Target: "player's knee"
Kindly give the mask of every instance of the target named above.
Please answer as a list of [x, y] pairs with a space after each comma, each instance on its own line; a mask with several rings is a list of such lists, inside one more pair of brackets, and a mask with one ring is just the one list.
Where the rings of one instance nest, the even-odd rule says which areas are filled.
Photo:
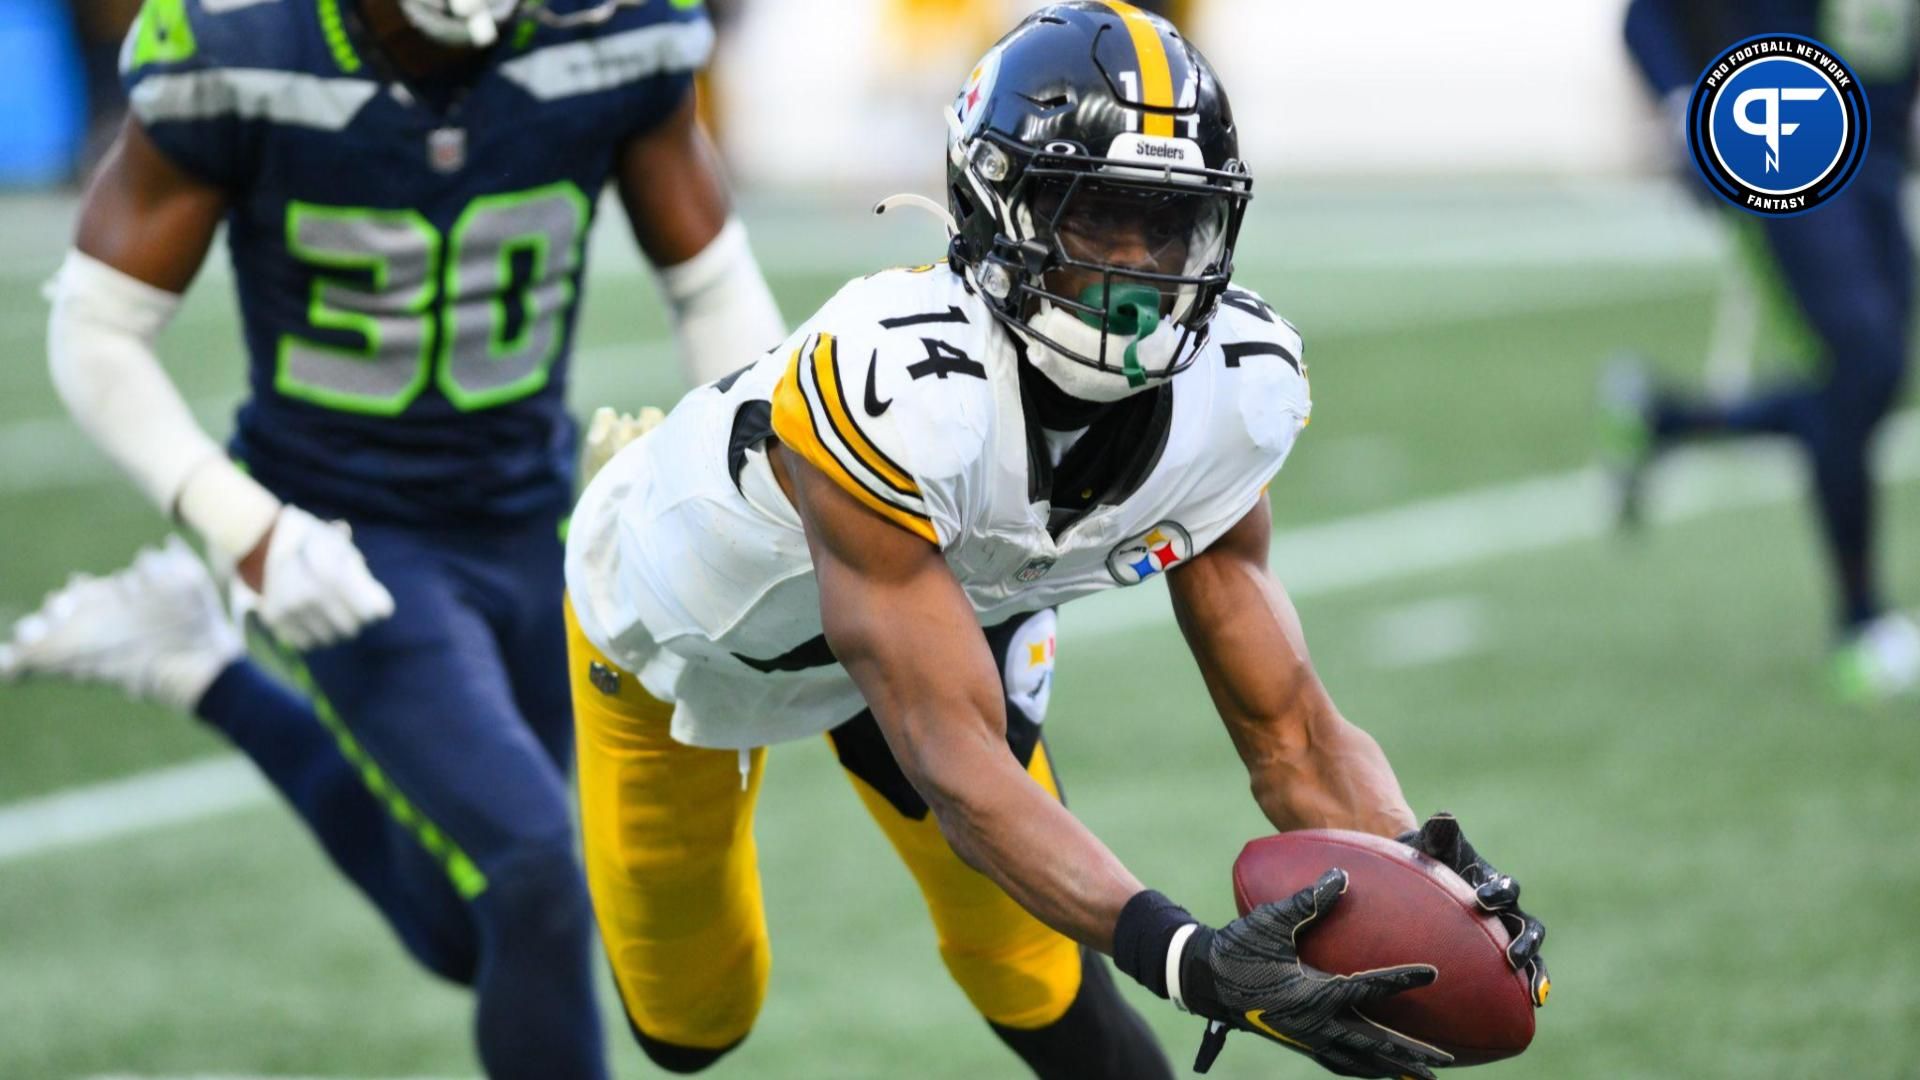
[[952, 977], [980, 1013], [993, 1024], [1030, 1030], [1053, 1023], [1066, 1013], [1080, 991], [1082, 975], [1079, 948], [1068, 939], [1035, 922], [985, 943], [945, 937], [940, 945], [942, 958]]
[[1853, 363], [1844, 370], [1836, 370], [1825, 396], [1825, 416], [1828, 438], [1853, 452], [1859, 451], [1850, 444], [1865, 444], [1881, 420], [1891, 413], [1899, 398], [1905, 374], [1899, 366]]
[[1142, 1017], [1121, 996], [1105, 963], [1091, 954], [1079, 952], [1084, 968], [1077, 993], [1063, 1013], [1048, 1023], [1034, 1027], [1015, 1027], [995, 1022], [992, 1026], [998, 1038], [1017, 1054], [1040, 1080], [1069, 1077], [1075, 1080], [1165, 1080], [1173, 1075], [1169, 1062]]
[[678, 1074], [691, 1074], [705, 1070], [742, 1043], [746, 1039], [743, 1035], [724, 1045], [712, 1048], [686, 1045], [648, 1035], [638, 1024], [629, 1019], [629, 1027], [637, 1043], [649, 1059], [661, 1069]]
[[488, 870], [487, 888], [475, 904], [484, 936], [498, 945], [520, 948], [584, 949], [590, 946], [592, 922], [592, 909], [582, 871], [567, 839], [536, 844], [494, 863]]
[[430, 931], [401, 927], [400, 932], [404, 946], [420, 965], [436, 976], [462, 986], [472, 986], [478, 967], [478, 954], [470, 934], [464, 935], [462, 940], [450, 940], [434, 934]]
[[1872, 421], [1877, 422], [1891, 412], [1897, 403], [1904, 385], [1906, 371], [1903, 356], [1877, 366], [1865, 377], [1863, 391], [1864, 403]]

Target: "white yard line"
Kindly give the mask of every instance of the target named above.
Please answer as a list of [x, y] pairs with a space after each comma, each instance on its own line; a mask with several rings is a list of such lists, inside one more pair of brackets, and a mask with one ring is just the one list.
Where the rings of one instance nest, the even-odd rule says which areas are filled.
[[[1506, 483], [1287, 531], [1273, 542], [1272, 562], [1295, 598], [1319, 596], [1413, 578], [1598, 537], [1611, 528], [1605, 514], [1605, 483], [1598, 471], [1586, 469]], [[142, 833], [263, 805], [271, 796], [246, 761], [225, 756], [0, 806], [0, 863]], [[1683, 521], [1723, 511], [1785, 503], [1798, 497], [1804, 484], [1790, 450], [1782, 446], [1742, 450], [1725, 449], [1678, 455], [1659, 474], [1653, 516], [1659, 522]], [[1068, 642], [1090, 642], [1172, 621], [1161, 585], [1105, 593], [1071, 605], [1064, 614]], [[1889, 423], [1881, 449], [1888, 480], [1905, 481], [1920, 477], [1920, 413], [1908, 411]]]
[[139, 773], [128, 778], [84, 786], [0, 808], [0, 863], [65, 848], [88, 845], [183, 823], [197, 821], [265, 803], [272, 797], [269, 788], [247, 760], [235, 756], [206, 759], [185, 765]]
[[1374, 666], [1386, 670], [1402, 670], [1437, 665], [1490, 651], [1492, 644], [1486, 599], [1472, 594], [1432, 598], [1390, 608], [1369, 620], [1366, 631], [1369, 642], [1367, 657]]

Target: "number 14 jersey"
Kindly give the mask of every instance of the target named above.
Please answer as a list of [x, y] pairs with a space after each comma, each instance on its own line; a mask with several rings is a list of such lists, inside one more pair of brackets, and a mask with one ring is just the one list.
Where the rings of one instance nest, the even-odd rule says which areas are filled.
[[938, 546], [984, 627], [1102, 590], [1140, 584], [1198, 555], [1255, 506], [1309, 417], [1310, 401], [1299, 334], [1253, 293], [1230, 289], [1193, 364], [1170, 380], [1113, 405], [1057, 459], [1033, 412], [1032, 378], [1009, 333], [946, 265], [882, 272], [850, 283], [781, 346], [744, 371], [689, 395], [654, 432], [616, 456], [585, 491], [573, 517], [565, 572], [572, 604], [586, 637], [663, 700], [674, 702], [673, 736], [690, 745], [745, 748], [817, 734], [857, 714], [864, 703], [822, 635], [819, 591], [800, 520], [770, 472], [764, 446], [775, 438], [884, 518]]
[[[457, 82], [411, 85], [394, 76], [357, 24], [352, 0], [148, 0], [123, 49], [122, 69], [133, 115], [166, 157], [187, 172], [229, 192], [228, 241], [250, 363], [250, 398], [239, 413], [233, 451], [276, 494], [320, 513], [439, 526], [562, 512], [572, 495], [574, 432], [564, 406], [564, 382], [594, 205], [622, 145], [661, 121], [681, 103], [711, 46], [711, 29], [697, 4], [656, 2], [625, 9], [602, 26], [564, 31], [518, 23]], [[581, 0], [552, 0], [555, 10], [572, 10]]]

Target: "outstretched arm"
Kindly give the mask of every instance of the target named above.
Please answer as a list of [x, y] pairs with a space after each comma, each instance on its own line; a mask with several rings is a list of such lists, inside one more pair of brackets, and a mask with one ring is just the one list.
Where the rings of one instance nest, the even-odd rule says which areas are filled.
[[1335, 980], [1299, 961], [1294, 942], [1346, 889], [1345, 873], [1334, 869], [1283, 904], [1268, 904], [1216, 932], [1159, 893], [1143, 887], [1105, 846], [1026, 774], [1006, 747], [999, 678], [971, 606], [937, 549], [923, 538], [880, 517], [808, 463], [776, 446], [772, 459], [804, 523], [818, 579], [827, 640], [864, 695], [898, 763], [929, 805], [954, 850], [1047, 925], [1077, 941], [1113, 955], [1117, 966], [1156, 994], [1214, 1022], [1202, 1056], [1210, 1062], [1225, 1029], [1245, 1029], [1309, 1055], [1342, 1075], [1430, 1078], [1448, 1056], [1365, 1021], [1353, 1010], [1434, 980], [1434, 969], [1416, 964]]
[[1169, 587], [1176, 616], [1228, 731], [1249, 772], [1255, 799], [1277, 830], [1330, 826], [1394, 837], [1415, 828], [1415, 818], [1379, 745], [1365, 732], [1344, 720], [1313, 670], [1297, 614], [1266, 562], [1272, 521], [1265, 497], [1208, 550], [1169, 574]]
[[778, 447], [772, 451], [802, 517], [819, 582], [825, 632], [835, 655], [859, 686], [905, 775], [931, 807], [947, 839], [963, 860], [992, 879], [1038, 919], [1078, 942], [1110, 953], [1119, 912], [1143, 887], [1107, 848], [1026, 773], [1007, 747], [999, 676], [971, 606], [936, 547], [869, 510], [812, 465]]

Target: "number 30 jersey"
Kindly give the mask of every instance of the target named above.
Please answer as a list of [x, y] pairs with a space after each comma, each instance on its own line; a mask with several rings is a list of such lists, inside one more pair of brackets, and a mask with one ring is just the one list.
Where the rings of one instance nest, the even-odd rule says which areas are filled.
[[571, 602], [585, 636], [662, 700], [675, 702], [673, 736], [689, 745], [744, 748], [812, 735], [849, 719], [865, 706], [824, 639], [818, 587], [800, 519], [773, 477], [764, 449], [775, 438], [880, 515], [938, 547], [984, 626], [1179, 569], [1251, 510], [1289, 452], [1311, 409], [1300, 338], [1290, 325], [1250, 291], [1229, 290], [1197, 361], [1172, 379], [1111, 406], [1060, 455], [1036, 419], [1033, 370], [1020, 361], [1015, 341], [955, 273], [940, 265], [877, 274], [848, 284], [780, 347], [737, 375], [692, 393], [650, 435], [619, 453], [587, 488], [573, 516], [565, 570]]
[[[167, 159], [230, 194], [227, 235], [250, 362], [250, 397], [238, 415], [234, 451], [272, 491], [319, 513], [444, 525], [562, 512], [573, 491], [574, 430], [564, 408], [564, 384], [589, 229], [619, 147], [667, 117], [682, 102], [711, 46], [712, 31], [697, 3], [659, 1], [623, 9], [605, 25], [566, 31], [519, 23], [456, 84], [408, 84], [393, 74], [357, 24], [352, 0], [148, 0], [121, 53], [132, 113]], [[570, 11], [584, 0], [552, 0], [551, 7]]]

